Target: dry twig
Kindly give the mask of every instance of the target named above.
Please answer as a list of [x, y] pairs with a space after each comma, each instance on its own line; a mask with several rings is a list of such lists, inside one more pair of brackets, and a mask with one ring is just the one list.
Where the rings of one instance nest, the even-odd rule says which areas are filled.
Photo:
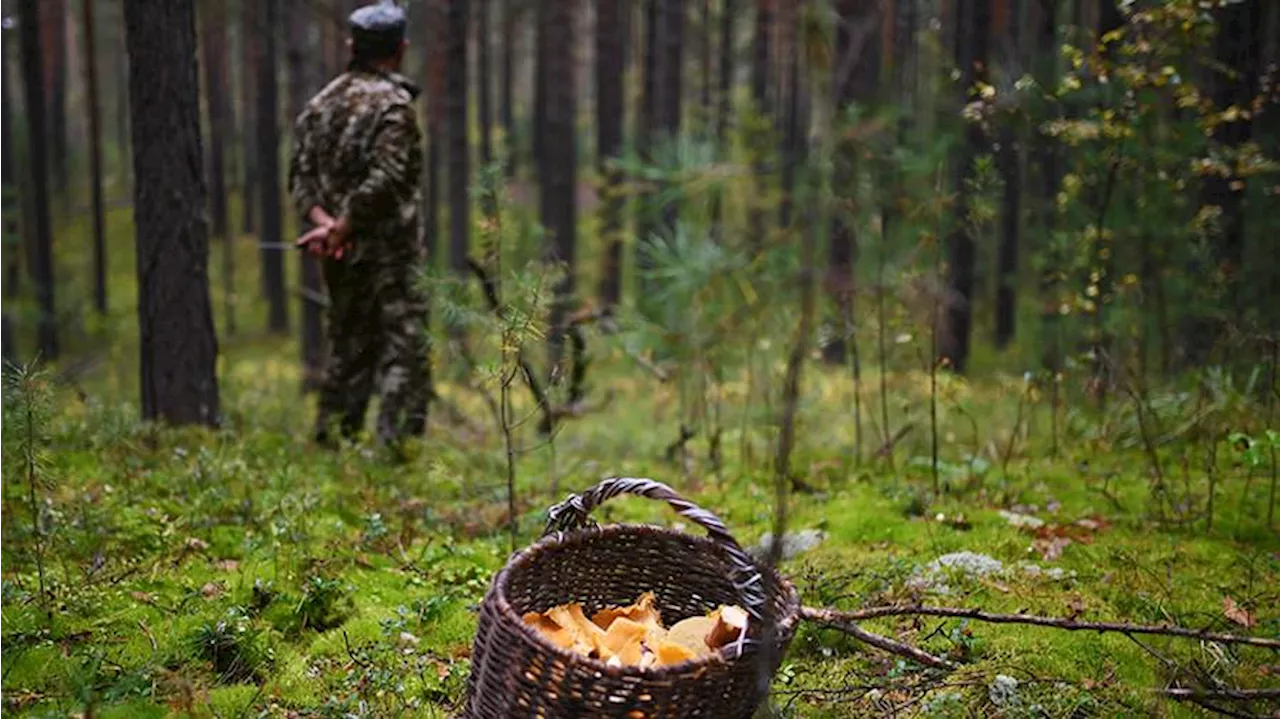
[[803, 607], [802, 617], [811, 621], [832, 626], [888, 616], [933, 616], [963, 618], [995, 624], [1019, 624], [1051, 627], [1071, 631], [1090, 631], [1169, 636], [1231, 644], [1240, 644], [1280, 651], [1280, 640], [1191, 629], [1172, 625], [1144, 625], [1121, 622], [1090, 622], [1034, 615], [994, 613], [972, 608], [911, 605], [888, 605], [847, 612], [823, 608]]

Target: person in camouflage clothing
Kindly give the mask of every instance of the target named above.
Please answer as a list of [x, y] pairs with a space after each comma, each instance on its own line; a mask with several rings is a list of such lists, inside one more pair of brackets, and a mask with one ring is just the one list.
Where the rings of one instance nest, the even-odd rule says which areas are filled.
[[361, 8], [350, 15], [352, 58], [347, 70], [311, 99], [296, 120], [288, 186], [297, 212], [312, 227], [296, 244], [320, 255], [329, 298], [327, 326], [330, 354], [320, 395], [316, 440], [332, 447], [335, 424], [345, 439], [361, 432], [368, 403], [376, 385], [381, 404], [376, 427], [378, 442], [398, 448], [402, 439], [425, 430], [429, 380], [425, 333], [426, 303], [415, 282], [415, 273], [425, 262], [425, 250], [419, 218], [422, 141], [413, 102], [419, 90], [398, 73], [405, 47], [403, 10], [386, 1]]

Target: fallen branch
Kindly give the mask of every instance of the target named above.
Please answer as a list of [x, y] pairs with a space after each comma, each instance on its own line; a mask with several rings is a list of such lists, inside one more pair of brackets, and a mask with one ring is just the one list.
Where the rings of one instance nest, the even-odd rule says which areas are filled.
[[898, 443], [902, 441], [914, 428], [914, 424], [909, 422], [898, 429], [890, 439], [876, 451], [875, 456], [878, 458], [884, 458], [891, 457]]
[[808, 619], [819, 621], [829, 627], [845, 633], [865, 643], [893, 654], [907, 658], [925, 666], [943, 669], [957, 669], [956, 664], [926, 652], [918, 648], [863, 629], [852, 621], [845, 621], [834, 617], [818, 619], [809, 616], [808, 612], [821, 610], [811, 610], [806, 607], [804, 617]]
[[978, 609], [915, 605], [888, 605], [847, 612], [823, 608], [803, 607], [802, 618], [818, 623], [832, 625], [892, 616], [930, 616], [964, 618], [995, 624], [1019, 624], [1051, 627], [1071, 631], [1091, 631], [1170, 636], [1229, 644], [1240, 644], [1280, 651], [1280, 640], [1198, 630], [1169, 625], [1144, 625], [1120, 622], [1086, 622], [1063, 618], [1032, 615], [991, 613]]
[[1175, 687], [1159, 690], [1166, 696], [1177, 699], [1198, 699], [1249, 701], [1271, 699], [1280, 699], [1280, 688], [1246, 689], [1235, 689], [1231, 688], [1215, 690], [1208, 690]]

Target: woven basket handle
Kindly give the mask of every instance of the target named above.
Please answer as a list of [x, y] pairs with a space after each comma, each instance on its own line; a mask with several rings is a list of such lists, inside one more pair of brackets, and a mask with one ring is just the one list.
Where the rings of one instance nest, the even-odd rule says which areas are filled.
[[744, 602], [744, 608], [755, 620], [760, 618], [766, 602], [762, 576], [755, 564], [729, 532], [725, 525], [717, 516], [685, 499], [669, 486], [655, 480], [644, 478], [610, 478], [579, 494], [573, 494], [549, 509], [545, 535], [597, 525], [589, 516], [594, 509], [608, 500], [622, 494], [631, 494], [665, 502], [681, 516], [703, 527], [713, 541], [719, 544], [733, 563], [733, 579], [735, 587]]

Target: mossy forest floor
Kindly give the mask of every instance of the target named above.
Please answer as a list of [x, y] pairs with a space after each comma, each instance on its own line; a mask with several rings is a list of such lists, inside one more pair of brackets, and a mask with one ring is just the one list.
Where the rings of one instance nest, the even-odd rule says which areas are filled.
[[[405, 466], [394, 466], [360, 447], [328, 454], [307, 443], [314, 401], [301, 397], [296, 345], [242, 335], [224, 343], [220, 371], [226, 425], [220, 430], [157, 430], [137, 422], [133, 356], [126, 342], [78, 369], [74, 386], [57, 381], [36, 499], [44, 532], [34, 537], [18, 432], [7, 411], [4, 432], [3, 702], [5, 714], [55, 717], [446, 716], [459, 705], [468, 671], [476, 604], [510, 550], [502, 441], [477, 393], [447, 382], [440, 390], [472, 420], [464, 425], [435, 410], [429, 437]], [[1133, 409], [1121, 398], [1103, 415], [1065, 407], [1054, 428], [1045, 397], [1028, 394], [1020, 374], [946, 383], [939, 401], [940, 496], [931, 487], [928, 375], [898, 370], [886, 375], [891, 426], [914, 425], [889, 457], [871, 457], [880, 443], [879, 372], [865, 372], [863, 460], [853, 462], [852, 386], [846, 372], [814, 361], [805, 370], [790, 529], [821, 529], [824, 540], [784, 564], [808, 605], [852, 608], [913, 599], [999, 611], [1164, 623], [1273, 637], [1280, 634], [1280, 536], [1266, 525], [1271, 467], [1249, 467], [1225, 441], [1210, 462], [1206, 443], [1179, 429], [1179, 408], [1160, 404], [1168, 436], [1159, 446], [1159, 477], [1140, 439]], [[904, 617], [870, 621], [865, 627], [959, 661], [962, 669], [941, 674], [811, 625], [801, 629], [776, 680], [774, 702], [786, 716], [1198, 716], [1206, 710], [1161, 694], [1169, 686], [1280, 687], [1280, 655], [1265, 650], [1174, 639]], [[772, 519], [772, 408], [759, 399], [745, 416], [746, 377], [725, 383], [724, 465], [714, 472], [701, 434], [690, 443], [688, 460], [672, 463], [662, 457], [679, 428], [675, 389], [658, 383], [623, 355], [600, 351], [591, 379], [594, 397], [612, 393], [608, 406], [567, 422], [550, 446], [539, 444], [531, 424], [519, 435], [519, 542], [536, 539], [548, 505], [609, 475], [649, 476], [665, 481], [721, 516], [745, 546], [757, 543]], [[608, 504], [599, 519], [675, 523], [671, 513], [633, 498]], [[928, 572], [931, 561], [960, 551], [997, 559], [999, 572]], [[1277, 705], [1229, 703], [1242, 714], [1270, 716]], [[1046, 524], [1037, 532], [1003, 511], [1033, 516]], [[1070, 527], [1072, 542], [1054, 541], [1053, 527]], [[38, 556], [50, 598], [39, 598]]]

